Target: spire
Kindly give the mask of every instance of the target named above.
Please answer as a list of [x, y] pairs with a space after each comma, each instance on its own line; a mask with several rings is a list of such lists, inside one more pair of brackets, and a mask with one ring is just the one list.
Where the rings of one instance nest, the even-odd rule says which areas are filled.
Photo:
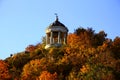
[[58, 21], [58, 17], [57, 13], [55, 13], [56, 17], [56, 21]]

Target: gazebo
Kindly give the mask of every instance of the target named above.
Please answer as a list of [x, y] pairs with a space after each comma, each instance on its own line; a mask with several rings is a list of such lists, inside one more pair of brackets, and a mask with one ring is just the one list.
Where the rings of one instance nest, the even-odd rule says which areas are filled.
[[56, 20], [51, 24], [47, 27], [46, 32], [46, 44], [45, 49], [47, 49], [53, 47], [61, 47], [63, 45], [67, 44], [67, 38], [68, 30], [66, 26], [60, 22], [57, 15], [56, 16]]

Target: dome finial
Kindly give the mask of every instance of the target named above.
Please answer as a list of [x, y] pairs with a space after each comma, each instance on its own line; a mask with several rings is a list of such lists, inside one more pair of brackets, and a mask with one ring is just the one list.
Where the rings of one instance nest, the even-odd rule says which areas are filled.
[[57, 13], [55, 13], [56, 17], [56, 21], [58, 21], [58, 17]]

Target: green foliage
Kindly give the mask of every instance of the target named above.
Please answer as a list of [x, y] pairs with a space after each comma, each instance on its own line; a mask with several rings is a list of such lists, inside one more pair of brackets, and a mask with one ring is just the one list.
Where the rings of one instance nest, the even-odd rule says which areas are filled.
[[22, 71], [23, 66], [28, 62], [30, 61], [29, 54], [27, 54], [23, 52], [15, 54], [13, 56], [5, 60], [9, 65], [9, 69], [12, 75], [13, 75], [12, 78], [16, 78], [17, 77], [15, 76], [20, 77], [20, 75]]
[[92, 79], [90, 80], [103, 80], [103, 79], [107, 80], [105, 79], [110, 80], [114, 80], [113, 70], [111, 68], [107, 67], [103, 66], [105, 65], [99, 64], [85, 64], [87, 65], [83, 65], [81, 69], [80, 70], [80, 71], [77, 76], [80, 80], [80, 78], [86, 80]]

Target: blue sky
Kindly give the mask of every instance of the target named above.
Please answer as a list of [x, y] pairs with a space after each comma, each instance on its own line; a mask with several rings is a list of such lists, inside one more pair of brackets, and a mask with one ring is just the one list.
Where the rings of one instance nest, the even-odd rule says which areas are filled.
[[40, 42], [41, 42], [42, 35], [43, 36], [45, 36], [45, 30], [48, 25], [49, 27], [49, 24], [55, 21], [55, 17], [54, 13], [57, 13], [59, 17], [60, 22], [61, 22], [67, 26], [69, 30], [69, 32], [73, 32], [74, 30], [75, 29], [81, 26], [85, 28], [90, 27], [91, 27], [97, 32], [103, 30], [108, 34], [108, 38], [114, 39], [116, 36], [120, 36], [120, 0], [0, 0], [0, 59], [4, 59], [10, 56], [10, 54], [13, 54], [19, 52], [24, 51], [27, 46], [31, 44], [35, 44], [34, 45]]

